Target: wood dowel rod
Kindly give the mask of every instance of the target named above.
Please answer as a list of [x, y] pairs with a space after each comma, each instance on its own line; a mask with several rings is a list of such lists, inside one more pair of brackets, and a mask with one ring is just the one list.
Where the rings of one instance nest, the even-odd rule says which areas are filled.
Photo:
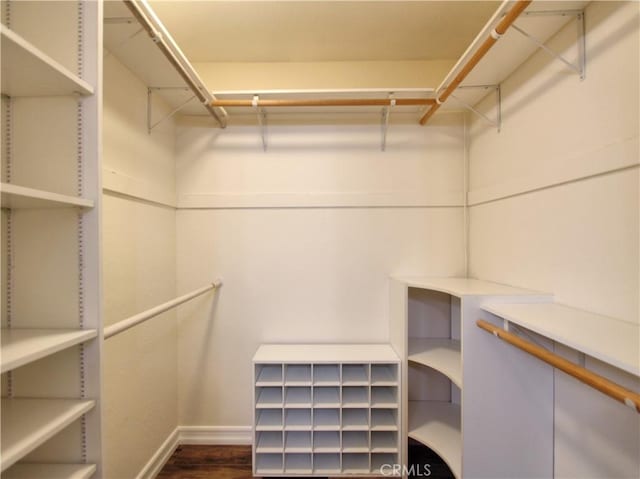
[[[476, 51], [467, 62], [441, 95], [438, 97], [440, 105], [436, 101], [420, 120], [420, 124], [424, 125], [433, 114], [439, 109], [441, 104], [450, 96], [498, 40], [492, 36], [489, 36]], [[509, 27], [530, 4], [532, 0], [519, 0], [496, 26], [495, 31], [500, 36], [504, 34]]]
[[[322, 107], [331, 106], [335, 107], [342, 106], [389, 106], [393, 103], [391, 99], [363, 99], [346, 98], [342, 99], [259, 99], [256, 106], [263, 107]], [[252, 99], [217, 99], [211, 102], [211, 105], [217, 107], [249, 107], [254, 106]], [[395, 99], [395, 106], [421, 106], [434, 104], [435, 100], [430, 98], [403, 98], [401, 99]]]
[[640, 394], [623, 387], [613, 382], [606, 378], [567, 360], [556, 354], [519, 337], [519, 336], [504, 330], [484, 320], [478, 320], [476, 323], [478, 327], [494, 335], [508, 343], [528, 353], [599, 391], [628, 406], [633, 408], [640, 414]]

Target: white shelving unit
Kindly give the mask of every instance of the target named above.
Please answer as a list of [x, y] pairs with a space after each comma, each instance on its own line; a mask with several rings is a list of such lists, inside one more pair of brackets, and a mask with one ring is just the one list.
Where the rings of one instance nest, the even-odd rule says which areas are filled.
[[520, 326], [636, 376], [640, 376], [640, 327], [636, 324], [609, 317], [599, 315], [554, 303], [544, 304], [486, 304], [482, 309], [498, 317]]
[[253, 462], [255, 474], [260, 476], [309, 475], [319, 476], [334, 475], [377, 475], [382, 464], [396, 464], [400, 455], [400, 374], [398, 357], [388, 345], [264, 345], [259, 348], [254, 358], [255, 405]]
[[[456, 477], [545, 477], [550, 474], [548, 461], [533, 465], [522, 458], [523, 450], [531, 457], [545, 457], [552, 444], [551, 410], [532, 415], [521, 414], [514, 405], [536, 407], [536, 402], [546, 391], [531, 392], [516, 384], [511, 390], [491, 389], [496, 375], [518, 363], [508, 354], [501, 358], [496, 351], [478, 332], [475, 323], [485, 302], [506, 303], [517, 301], [536, 302], [551, 302], [549, 295], [500, 284], [465, 278], [436, 278], [400, 277], [391, 279], [390, 298], [390, 342], [403, 361], [401, 397], [402, 410], [403, 452], [402, 463], [407, 463], [407, 442], [409, 438], [424, 444], [440, 456]], [[524, 429], [531, 429], [537, 445], [533, 448], [514, 440], [507, 430], [515, 424]], [[486, 433], [489, 429], [493, 432], [488, 440]], [[539, 371], [534, 367], [531, 374], [536, 375]]]
[[[100, 234], [100, 112], [102, 39], [99, 35], [103, 3], [82, 0], [75, 2], [3, 2], [0, 31], [3, 152], [0, 185], [2, 213], [2, 274], [3, 302], [1, 339], [2, 413], [0, 462], [3, 478], [24, 478], [81, 479], [102, 477], [101, 412], [101, 330], [99, 242]], [[54, 30], [56, 42], [50, 41]]]

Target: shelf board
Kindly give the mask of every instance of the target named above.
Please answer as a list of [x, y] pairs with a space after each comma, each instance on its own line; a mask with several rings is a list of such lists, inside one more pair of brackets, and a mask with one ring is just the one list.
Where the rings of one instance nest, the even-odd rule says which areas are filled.
[[431, 401], [409, 401], [409, 437], [416, 440], [429, 447], [441, 457], [448, 465], [456, 478], [461, 479], [462, 442], [461, 433], [461, 414], [459, 405], [445, 402]]
[[2, 440], [1, 449], [2, 462], [1, 468], [2, 472], [9, 467], [76, 420], [95, 406], [95, 400], [49, 399], [2, 399], [1, 409], [2, 416], [1, 433]]
[[11, 370], [94, 338], [98, 335], [96, 330], [44, 329], [8, 329], [2, 328], [1, 340], [2, 353], [1, 358], [1, 373]]
[[285, 344], [269, 344], [260, 346], [253, 358], [254, 363], [265, 364], [273, 364], [292, 363], [305, 364], [370, 363], [397, 363], [399, 359], [391, 347], [386, 344], [312, 344], [305, 345]]
[[540, 292], [517, 288], [503, 284], [468, 278], [447, 278], [425, 277], [394, 276], [393, 279], [404, 283], [409, 287], [437, 291], [461, 298], [467, 296], [551, 296], [547, 293]]
[[445, 375], [458, 387], [462, 389], [462, 369], [460, 341], [449, 339], [415, 338], [409, 338], [408, 359], [413, 362], [427, 366]]
[[534, 304], [486, 304], [482, 309], [518, 325], [636, 376], [640, 376], [640, 325], [572, 308], [554, 303], [536, 303]]
[[92, 464], [44, 464], [18, 463], [2, 474], [3, 479], [32, 479], [37, 478], [58, 479], [88, 479], [96, 472], [96, 465]]
[[0, 24], [2, 65], [1, 82], [1, 93], [12, 97], [27, 96], [51, 96], [70, 95], [77, 93], [84, 95], [93, 95], [93, 87], [16, 33]]
[[94, 208], [94, 203], [92, 200], [45, 191], [16, 185], [7, 183], [0, 183], [1, 203], [3, 208], [19, 209], [52, 208], [67, 208], [71, 207], [90, 208]]

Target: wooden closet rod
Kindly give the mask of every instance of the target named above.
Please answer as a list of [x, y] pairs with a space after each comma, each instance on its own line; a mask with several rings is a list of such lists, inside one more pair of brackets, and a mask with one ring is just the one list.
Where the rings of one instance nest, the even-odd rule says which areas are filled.
[[640, 414], [640, 394], [625, 388], [587, 369], [573, 363], [565, 359], [560, 356], [500, 328], [490, 323], [479, 319], [476, 323], [478, 327], [494, 335], [512, 345], [525, 351], [530, 354], [599, 391], [628, 406], [633, 408]]
[[185, 69], [180, 61], [169, 47], [164, 43], [162, 32], [158, 32], [155, 27], [147, 17], [140, 9], [135, 0], [123, 0], [125, 4], [140, 24], [150, 36], [167, 59], [191, 90], [195, 96], [204, 106], [219, 124], [222, 128], [226, 127], [226, 121], [220, 118], [220, 116], [213, 106], [209, 104], [209, 98], [202, 92], [201, 88], [193, 79]]
[[211, 105], [217, 107], [250, 107], [254, 106], [261, 107], [324, 107], [363, 106], [388, 106], [392, 105], [401, 106], [414, 106], [433, 105], [436, 101], [431, 98], [406, 98], [390, 99], [363, 99], [345, 98], [343, 99], [258, 99], [256, 103], [250, 99], [217, 99], [211, 102]]
[[507, 13], [479, 48], [467, 62], [441, 95], [437, 95], [437, 100], [423, 116], [420, 120], [420, 124], [424, 125], [456, 89], [485, 55], [518, 17], [530, 4], [532, 0], [518, 0], [508, 13]]

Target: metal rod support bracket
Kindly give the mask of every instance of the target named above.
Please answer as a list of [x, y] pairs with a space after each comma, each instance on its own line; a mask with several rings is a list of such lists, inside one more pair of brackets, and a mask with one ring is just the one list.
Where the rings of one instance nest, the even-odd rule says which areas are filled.
[[464, 107], [482, 118], [488, 123], [496, 128], [497, 132], [500, 132], [502, 123], [501, 104], [501, 86], [499, 85], [471, 85], [459, 86], [457, 90], [472, 89], [483, 89], [487, 90], [492, 89], [495, 91], [496, 103], [496, 112], [495, 119], [492, 119], [472, 106], [453, 94], [449, 95]]
[[390, 102], [389, 106], [385, 106], [382, 110], [381, 121], [381, 150], [382, 152], [386, 151], [386, 145], [387, 133], [390, 119], [391, 109], [395, 106], [396, 102], [393, 97], [393, 93], [390, 93], [389, 96]]
[[267, 124], [267, 115], [265, 110], [259, 106], [259, 95], [254, 95], [252, 101], [252, 105], [256, 113], [261, 135], [263, 150], [265, 153], [267, 150], [266, 126]]
[[152, 96], [154, 91], [159, 90], [189, 90], [185, 87], [147, 87], [147, 126], [148, 134], [151, 134], [154, 128], [155, 128], [168, 119], [172, 117], [185, 107], [189, 103], [197, 97], [193, 95], [170, 112], [154, 123], [152, 123], [153, 112], [152, 107], [153, 100]]
[[578, 58], [575, 63], [568, 60], [557, 52], [550, 48], [542, 41], [514, 23], [512, 28], [548, 54], [553, 58], [564, 64], [565, 66], [579, 75], [581, 80], [584, 80], [586, 75], [586, 56], [585, 33], [585, 18], [584, 11], [578, 10], [565, 10], [561, 11], [525, 12], [526, 16], [544, 15], [547, 16], [574, 16], [576, 20], [577, 31], [576, 32], [576, 41]]

